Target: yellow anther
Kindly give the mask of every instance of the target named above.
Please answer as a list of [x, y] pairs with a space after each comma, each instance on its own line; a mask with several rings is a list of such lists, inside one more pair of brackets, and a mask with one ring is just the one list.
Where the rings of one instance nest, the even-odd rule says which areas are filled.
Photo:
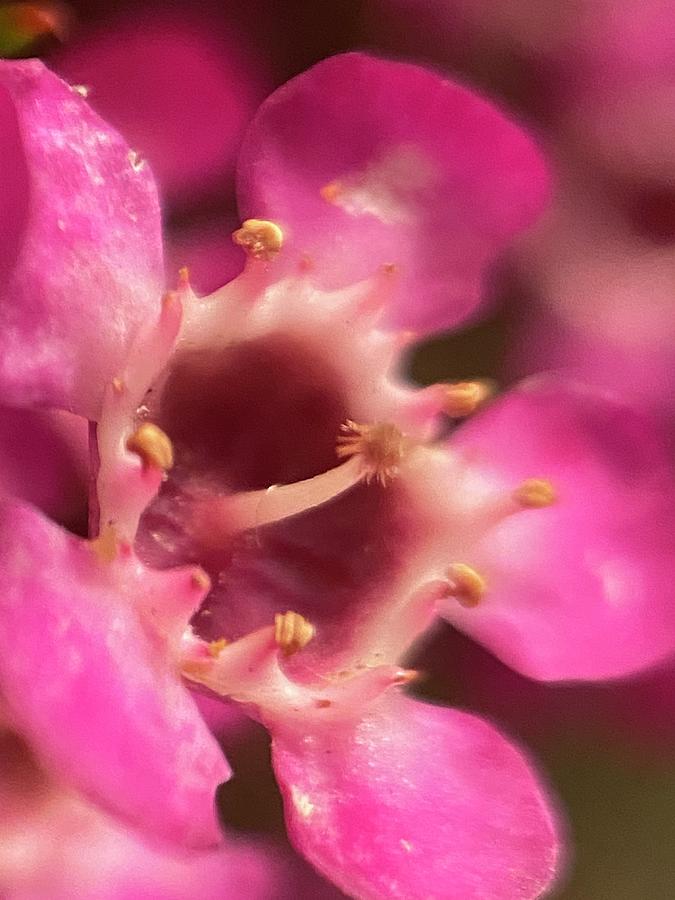
[[345, 434], [339, 436], [336, 451], [338, 458], [357, 456], [361, 457], [364, 469], [366, 483], [376, 479], [384, 486], [398, 475], [400, 466], [410, 446], [409, 441], [395, 425], [388, 423], [361, 424], [348, 420], [341, 427]]
[[247, 219], [232, 235], [233, 241], [244, 249], [246, 253], [256, 259], [268, 261], [278, 254], [283, 244], [283, 233], [280, 227], [271, 221], [256, 219]]
[[140, 456], [145, 466], [161, 469], [165, 471], [173, 467], [173, 448], [170, 439], [159, 427], [152, 423], [146, 422], [141, 425], [127, 441], [127, 449]]
[[112, 387], [115, 394], [120, 395], [125, 391], [125, 385], [123, 379], [119, 377], [114, 377], [112, 380]]
[[546, 479], [532, 478], [524, 481], [513, 493], [513, 498], [520, 507], [534, 509], [547, 507], [555, 503], [557, 499], [557, 493], [551, 482]]
[[472, 608], [478, 605], [485, 593], [486, 587], [484, 579], [470, 566], [460, 563], [455, 563], [449, 567], [447, 574], [449, 592], [449, 596], [454, 597], [462, 607]]
[[314, 627], [301, 615], [290, 610], [285, 613], [276, 613], [275, 618], [275, 642], [286, 656], [290, 656], [306, 646], [313, 637], [315, 632]]
[[452, 418], [463, 418], [471, 414], [485, 402], [493, 393], [493, 386], [487, 381], [476, 380], [449, 384], [445, 387], [444, 410], [447, 415]]
[[89, 546], [101, 562], [106, 563], [111, 563], [117, 558], [119, 547], [119, 541], [113, 525], [105, 525], [101, 530], [98, 536], [90, 542]]
[[181, 266], [178, 271], [178, 287], [183, 288], [188, 287], [190, 279], [190, 274], [188, 266]]
[[328, 183], [321, 188], [319, 193], [323, 200], [330, 203], [335, 203], [343, 190], [342, 186], [339, 181], [335, 181]]
[[212, 657], [217, 658], [225, 647], [228, 645], [229, 641], [224, 638], [220, 638], [222, 639], [211, 641], [208, 645], [208, 649], [209, 653]]

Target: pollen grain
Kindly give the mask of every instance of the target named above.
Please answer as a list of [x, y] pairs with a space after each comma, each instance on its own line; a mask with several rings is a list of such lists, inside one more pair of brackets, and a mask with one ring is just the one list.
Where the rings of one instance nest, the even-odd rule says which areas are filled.
[[276, 224], [268, 220], [254, 219], [248, 219], [243, 222], [241, 227], [233, 233], [232, 238], [235, 243], [243, 248], [248, 255], [257, 260], [269, 261], [275, 257], [282, 248], [284, 237], [282, 229]]

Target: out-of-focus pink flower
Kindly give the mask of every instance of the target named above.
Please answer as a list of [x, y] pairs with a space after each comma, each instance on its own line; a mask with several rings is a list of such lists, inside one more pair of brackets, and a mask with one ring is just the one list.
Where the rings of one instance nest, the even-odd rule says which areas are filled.
[[365, 5], [367, 34], [389, 43], [394, 42], [400, 52], [413, 53], [443, 65], [458, 66], [490, 79], [498, 71], [503, 85], [534, 104], [546, 117], [555, 116], [587, 90], [612, 91], [633, 84], [636, 78], [657, 81], [674, 69], [675, 53], [671, 37], [672, 5], [666, 0], [648, 0], [638, 6], [633, 0], [582, 0], [573, 4], [561, 4], [553, 0], [405, 0], [371, 0]]
[[227, 26], [224, 17], [207, 8], [182, 12], [173, 7], [153, 7], [120, 13], [79, 32], [53, 59], [54, 68], [69, 82], [87, 87], [93, 108], [124, 135], [139, 157], [150, 162], [164, 201], [185, 206], [207, 201], [211, 194], [228, 194], [242, 135], [255, 110], [271, 87], [263, 58], [256, 56], [241, 32]]
[[[510, 366], [522, 374], [544, 368], [561, 370], [618, 393], [627, 400], [673, 420], [672, 394], [675, 387], [675, 371], [672, 287], [675, 282], [675, 251], [669, 239], [655, 237], [646, 216], [667, 214], [668, 197], [664, 195], [662, 211], [638, 209], [646, 189], [638, 183], [619, 194], [613, 194], [599, 175], [593, 172], [567, 179], [547, 219], [522, 248], [519, 263], [532, 303], [511, 350]], [[667, 218], [660, 218], [661, 225], [667, 226]], [[651, 225], [661, 227], [652, 216]]]
[[[470, 715], [413, 701], [398, 692], [412, 677], [399, 660], [437, 615], [447, 618], [516, 668], [544, 679], [606, 677], [636, 670], [672, 653], [675, 641], [666, 539], [673, 517], [673, 486], [663, 449], [638, 416], [607, 398], [553, 380], [527, 383], [447, 439], [451, 422], [480, 404], [480, 385], [409, 389], [397, 375], [398, 358], [411, 333], [457, 322], [478, 304], [481, 279], [493, 255], [534, 218], [546, 198], [546, 174], [536, 149], [520, 129], [483, 100], [416, 67], [351, 54], [327, 60], [288, 84], [262, 106], [245, 143], [240, 168], [240, 200], [248, 218], [234, 236], [249, 256], [244, 274], [208, 298], [196, 298], [186, 273], [165, 300], [110, 289], [90, 322], [117, 322], [124, 339], [99, 360], [91, 355], [89, 329], [77, 334], [82, 305], [66, 307], [55, 260], [33, 309], [28, 292], [17, 290], [12, 316], [68, 335], [77, 378], [59, 383], [59, 353], [35, 375], [10, 371], [12, 391], [25, 379], [29, 401], [96, 411], [98, 536], [92, 542], [74, 538], [16, 500], [0, 505], [1, 554], [7, 582], [0, 604], [0, 683], [13, 720], [51, 771], [127, 821], [170, 842], [205, 847], [218, 840], [212, 793], [230, 772], [181, 680], [234, 700], [269, 729], [291, 837], [311, 862], [345, 891], [365, 897], [407, 897], [430, 891], [447, 896], [536, 897], [552, 882], [558, 868], [559, 840], [553, 811], [526, 758], [490, 725]], [[26, 229], [41, 250], [33, 222], [52, 221], [55, 202], [65, 215], [85, 205], [91, 241], [110, 208], [83, 178], [102, 157], [114, 192], [115, 238], [134, 263], [139, 227], [158, 243], [154, 206], [146, 222], [124, 204], [124, 192], [150, 194], [151, 179], [77, 96], [35, 62], [2, 67], [16, 128], [13, 148], [30, 184], [45, 160], [34, 150], [36, 108], [55, 125], [41, 138], [51, 152], [52, 195], [28, 210]], [[65, 259], [70, 294], [90, 275]], [[80, 142], [61, 139], [76, 118], [86, 124]], [[59, 152], [82, 195], [59, 180]], [[9, 268], [22, 288], [21, 253]], [[104, 244], [101, 280], [112, 251]], [[55, 706], [64, 727], [51, 727]], [[439, 284], [452, 286], [444, 305]]]

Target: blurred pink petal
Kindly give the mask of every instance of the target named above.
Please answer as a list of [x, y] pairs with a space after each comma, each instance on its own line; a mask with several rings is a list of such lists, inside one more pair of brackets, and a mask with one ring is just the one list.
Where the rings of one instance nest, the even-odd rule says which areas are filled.
[[663, 659], [672, 653], [675, 639], [671, 539], [673, 531], [673, 478], [665, 444], [653, 422], [628, 407], [575, 386], [544, 379], [527, 381], [461, 428], [451, 443], [464, 456], [488, 496], [509, 490], [531, 476], [550, 480], [558, 499], [545, 509], [525, 509], [513, 515], [498, 515], [470, 549], [468, 562], [485, 576], [486, 596], [475, 610], [453, 605], [448, 618], [516, 670], [540, 679], [607, 678], [628, 673]]
[[662, 241], [657, 232], [675, 225], [666, 192], [661, 210], [638, 209], [642, 197], [638, 182], [621, 193], [608, 181], [606, 172], [584, 171], [583, 158], [562, 160], [566, 176], [553, 208], [519, 253], [519, 266], [534, 303], [520, 325], [510, 353], [512, 364], [520, 374], [542, 369], [562, 368], [585, 380], [606, 387], [641, 407], [672, 415], [672, 394], [675, 387], [675, 324], [672, 299], [675, 280], [675, 251], [665, 233]]
[[164, 573], [147, 570], [123, 550], [112, 562], [100, 557], [105, 553], [57, 528], [28, 507], [5, 501], [0, 507], [0, 556], [5, 579], [0, 626], [0, 673], [3, 694], [18, 730], [29, 740], [46, 764], [63, 778], [137, 826], [168, 841], [204, 847], [221, 840], [213, 801], [216, 788], [231, 772], [179, 678], [175, 628], [187, 620], [203, 593], [185, 569]]
[[68, 81], [89, 86], [91, 105], [115, 127], [120, 129], [132, 146], [151, 165], [165, 198], [177, 202], [193, 201], [196, 195], [205, 199], [211, 191], [229, 189], [243, 130], [270, 87], [264, 59], [247, 46], [243, 35], [224, 27], [223, 16], [192, 8], [188, 12], [166, 7], [157, 7], [149, 11], [138, 9], [114, 16], [95, 29], [82, 32], [54, 60], [55, 67]]
[[219, 900], [243, 896], [262, 899], [278, 896], [295, 864], [271, 843], [248, 839], [233, 839], [222, 849], [200, 853], [173, 851], [147, 841], [58, 783], [52, 781], [35, 765], [26, 746], [10, 731], [0, 734], [1, 761], [0, 780], [3, 814], [0, 830], [0, 890], [5, 900], [70, 900], [75, 897], [103, 900], [190, 900], [197, 894], [206, 900]]
[[424, 69], [356, 54], [329, 58], [285, 85], [263, 104], [248, 132], [239, 164], [239, 196], [243, 217], [269, 218], [281, 226], [297, 260], [303, 257], [321, 285], [334, 288], [371, 276], [381, 266], [392, 267], [393, 295], [385, 312], [390, 325], [425, 331], [448, 327], [467, 317], [480, 302], [484, 271], [497, 253], [539, 214], [548, 196], [548, 176], [538, 150], [522, 130], [481, 97]]
[[533, 99], [547, 117], [560, 103], [563, 107], [585, 90], [620, 88], [638, 79], [657, 80], [672, 73], [675, 62], [675, 50], [672, 39], [674, 12], [670, 0], [646, 0], [638, 4], [633, 0], [581, 0], [572, 4], [534, 0], [370, 0], [366, 5], [368, 30], [395, 40], [398, 52], [412, 52], [452, 69], [458, 66], [483, 76], [497, 74], [497, 86], [502, 89], [526, 88], [528, 101]]
[[36, 61], [5, 62], [0, 62], [0, 112], [3, 122], [3, 159], [8, 159], [10, 191], [0, 202], [0, 230], [8, 236], [0, 261], [3, 301], [0, 311], [0, 391], [6, 404], [59, 406], [90, 417], [98, 415], [103, 388], [123, 360], [139, 323], [158, 308], [162, 281], [162, 261], [159, 211], [154, 183], [146, 167], [137, 167], [124, 141], [93, 113], [79, 95]]
[[366, 898], [402, 898], [434, 896], [453, 898], [535, 898], [549, 887], [555, 876], [559, 846], [554, 823], [543, 791], [522, 754], [486, 722], [461, 712], [430, 705], [390, 693], [367, 711], [362, 720], [273, 731], [273, 762], [283, 790], [289, 832], [295, 845], [323, 872], [351, 896]]

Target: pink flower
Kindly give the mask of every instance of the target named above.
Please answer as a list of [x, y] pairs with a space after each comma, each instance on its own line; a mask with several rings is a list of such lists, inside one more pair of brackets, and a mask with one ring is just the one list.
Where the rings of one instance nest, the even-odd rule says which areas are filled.
[[16, 499], [0, 503], [0, 563], [7, 579], [0, 604], [0, 683], [15, 725], [51, 771], [114, 814], [165, 841], [206, 849], [221, 840], [212, 795], [231, 772], [184, 685], [186, 681], [237, 702], [269, 728], [291, 839], [312, 863], [342, 889], [358, 897], [536, 897], [554, 880], [560, 852], [554, 813], [526, 757], [490, 725], [465, 713], [421, 703], [398, 691], [414, 676], [399, 665], [406, 651], [438, 615], [471, 634], [516, 669], [542, 679], [603, 678], [637, 670], [667, 656], [675, 644], [667, 538], [672, 520], [672, 482], [663, 449], [640, 417], [605, 397], [551, 379], [526, 383], [447, 438], [452, 423], [484, 399], [478, 384], [411, 390], [397, 374], [397, 361], [412, 335], [460, 322], [478, 305], [488, 263], [539, 212], [548, 195], [545, 168], [531, 140], [485, 101], [423, 69], [353, 54], [327, 60], [282, 88], [262, 106], [247, 135], [238, 172], [243, 225], [234, 238], [249, 254], [245, 273], [215, 294], [198, 300], [182, 272], [177, 289], [159, 303], [160, 235], [153, 179], [117, 136], [67, 87], [36, 62], [0, 65], [5, 142], [22, 190], [5, 266], [0, 389], [12, 403], [62, 406], [95, 420], [97, 537], [80, 541]]

